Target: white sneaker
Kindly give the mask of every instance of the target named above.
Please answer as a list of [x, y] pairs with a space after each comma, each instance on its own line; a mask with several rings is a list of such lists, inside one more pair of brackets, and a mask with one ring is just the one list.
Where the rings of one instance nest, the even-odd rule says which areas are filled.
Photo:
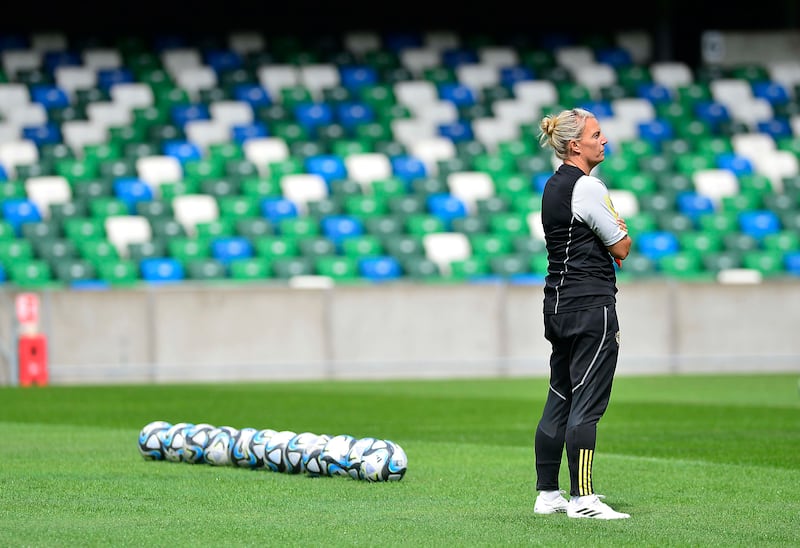
[[625, 513], [615, 511], [609, 506], [600, 500], [598, 496], [594, 494], [589, 496], [575, 497], [571, 498], [567, 505], [566, 511], [569, 518], [589, 518], [606, 520], [621, 519], [625, 519], [631, 516]]
[[563, 495], [566, 491], [541, 491], [535, 500], [534, 513], [539, 514], [545, 514], [562, 513], [567, 511], [568, 502]]

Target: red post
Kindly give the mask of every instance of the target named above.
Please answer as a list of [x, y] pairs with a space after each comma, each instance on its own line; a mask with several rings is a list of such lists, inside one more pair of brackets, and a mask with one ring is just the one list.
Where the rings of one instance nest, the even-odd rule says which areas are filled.
[[39, 296], [34, 293], [22, 293], [16, 297], [16, 309], [19, 326], [19, 334], [17, 351], [19, 378], [19, 384], [23, 386], [30, 386], [34, 384], [41, 386], [48, 384], [47, 342], [45, 335], [39, 332]]
[[19, 338], [18, 347], [19, 381], [21, 386], [30, 386], [34, 384], [41, 386], [47, 385], [48, 381], [47, 354], [47, 348], [46, 339], [43, 334], [34, 334], [32, 335], [23, 335]]

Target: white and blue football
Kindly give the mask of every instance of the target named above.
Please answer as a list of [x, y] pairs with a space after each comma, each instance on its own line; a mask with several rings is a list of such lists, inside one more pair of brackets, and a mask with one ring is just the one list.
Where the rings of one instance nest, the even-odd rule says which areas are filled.
[[313, 445], [314, 441], [318, 438], [317, 434], [310, 432], [303, 432], [297, 434], [288, 441], [284, 448], [284, 465], [286, 473], [295, 474], [303, 473], [305, 471], [303, 461], [303, 455], [306, 447]]
[[284, 430], [276, 433], [269, 439], [265, 446], [264, 459], [265, 466], [272, 471], [279, 472], [286, 472], [286, 462], [284, 458], [284, 452], [286, 447], [289, 442], [298, 433], [288, 430]]
[[354, 479], [363, 479], [360, 475], [363, 452], [372, 446], [378, 440], [373, 437], [363, 437], [356, 440], [348, 453], [346, 463], [346, 469], [349, 475]]
[[147, 424], [140, 430], [138, 438], [138, 448], [139, 452], [145, 460], [164, 460], [164, 455], [159, 435], [160, 431], [165, 431], [172, 427], [172, 423], [161, 420], [153, 421]]
[[399, 481], [405, 476], [408, 464], [407, 456], [403, 448], [398, 444], [390, 440], [378, 440], [362, 454], [360, 477], [369, 482]]
[[328, 476], [349, 476], [347, 469], [347, 457], [349, 452], [357, 440], [354, 436], [347, 434], [340, 434], [331, 438], [325, 445], [320, 455], [319, 460], [324, 474]]
[[161, 443], [164, 459], [171, 462], [181, 462], [184, 450], [184, 443], [186, 432], [195, 424], [186, 422], [178, 422], [167, 429], [159, 431], [159, 439]]
[[255, 457], [255, 468], [263, 468], [265, 465], [265, 451], [267, 443], [277, 431], [267, 428], [258, 430], [251, 438], [249, 444], [249, 453]]
[[194, 464], [204, 463], [206, 450], [211, 440], [211, 433], [215, 430], [215, 426], [207, 423], [199, 423], [186, 430], [183, 445], [182, 461], [187, 463]]
[[238, 429], [230, 426], [222, 426], [216, 428], [211, 434], [211, 439], [206, 450], [205, 457], [205, 462], [213, 466], [227, 466], [231, 464], [230, 459], [230, 449], [234, 436], [238, 433]]
[[230, 446], [230, 461], [233, 466], [244, 468], [256, 468], [259, 464], [259, 459], [257, 455], [251, 452], [250, 447], [251, 440], [258, 431], [257, 428], [247, 427], [239, 430], [232, 438]]
[[310, 476], [315, 477], [326, 475], [326, 474], [319, 459], [324, 448], [327, 443], [332, 437], [327, 434], [321, 434], [310, 444], [305, 447], [302, 458], [304, 471]]

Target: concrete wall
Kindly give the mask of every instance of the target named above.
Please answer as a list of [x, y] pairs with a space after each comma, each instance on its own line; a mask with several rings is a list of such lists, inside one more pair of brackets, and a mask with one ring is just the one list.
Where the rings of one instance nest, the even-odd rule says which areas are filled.
[[[104, 291], [49, 291], [41, 293], [42, 330], [47, 336], [50, 384], [313, 379], [324, 378], [404, 378], [515, 375], [546, 375], [549, 346], [543, 337], [540, 285], [374, 285], [303, 289], [265, 285], [196, 286], [185, 284]], [[622, 343], [619, 374], [731, 371], [800, 371], [800, 281], [778, 280], [756, 285], [730, 285], [660, 281], [621, 283], [618, 299]], [[0, 384], [16, 383], [14, 293], [0, 293], [0, 340], [3, 346]]]

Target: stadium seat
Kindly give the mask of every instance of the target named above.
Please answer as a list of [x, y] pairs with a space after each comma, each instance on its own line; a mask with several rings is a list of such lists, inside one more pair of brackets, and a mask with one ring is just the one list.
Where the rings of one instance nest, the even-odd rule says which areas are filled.
[[105, 234], [109, 241], [115, 246], [120, 257], [127, 258], [130, 244], [139, 243], [143, 243], [151, 240], [152, 236], [151, 226], [149, 222], [145, 217], [136, 215], [113, 215], [105, 218], [104, 223]]
[[171, 203], [175, 218], [183, 227], [186, 233], [194, 236], [197, 232], [197, 223], [213, 221], [219, 218], [219, 210], [217, 202], [212, 196], [205, 194], [187, 194], [174, 197]]
[[466, 259], [471, 256], [471, 246], [469, 240], [466, 235], [460, 233], [450, 232], [442, 232], [440, 233], [432, 233], [424, 235], [422, 242], [426, 257], [435, 263], [442, 275], [447, 276], [451, 275], [451, 263], [454, 261], [461, 261]]

